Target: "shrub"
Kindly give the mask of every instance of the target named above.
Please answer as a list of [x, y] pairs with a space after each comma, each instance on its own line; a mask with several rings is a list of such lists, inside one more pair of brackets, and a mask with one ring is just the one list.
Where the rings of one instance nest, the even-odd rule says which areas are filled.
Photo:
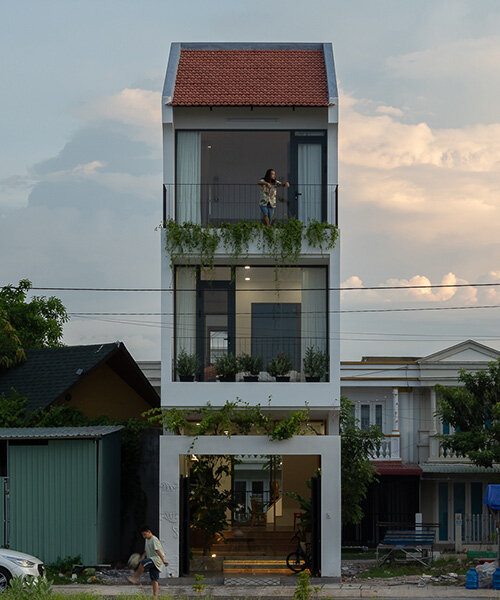
[[218, 375], [222, 377], [229, 378], [234, 377], [238, 371], [238, 367], [236, 358], [233, 354], [229, 353], [217, 358], [215, 362], [215, 367]]
[[292, 368], [292, 364], [291, 359], [289, 355], [284, 353], [279, 353], [276, 357], [271, 360], [267, 366], [267, 370], [270, 375], [274, 377], [280, 376], [284, 376], [288, 374]]
[[248, 354], [243, 354], [237, 357], [237, 361], [238, 369], [243, 372], [249, 373], [252, 375], [259, 375], [259, 374], [263, 367], [263, 360], [261, 356], [256, 356], [254, 357]]
[[189, 354], [183, 349], [181, 349], [177, 356], [176, 365], [176, 371], [179, 376], [188, 377], [195, 376], [198, 371], [200, 367], [200, 361], [196, 354]]
[[303, 364], [305, 375], [309, 377], [317, 377], [322, 378], [326, 376], [328, 372], [328, 355], [323, 351], [312, 346], [308, 346], [306, 350]]

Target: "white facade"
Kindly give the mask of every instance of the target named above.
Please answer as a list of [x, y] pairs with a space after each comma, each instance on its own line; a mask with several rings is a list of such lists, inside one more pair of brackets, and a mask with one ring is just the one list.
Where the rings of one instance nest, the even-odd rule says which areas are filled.
[[[322, 477], [322, 576], [340, 577], [341, 522], [340, 517], [340, 442], [338, 427], [340, 401], [339, 314], [340, 255], [338, 243], [332, 251], [322, 251], [304, 244], [298, 261], [284, 267], [291, 281], [301, 281], [278, 293], [269, 287], [267, 269], [274, 269], [273, 260], [256, 245], [250, 248], [247, 256], [238, 260], [229, 257], [221, 247], [216, 251], [215, 263], [221, 272], [230, 268], [232, 275], [215, 282], [227, 296], [214, 297], [212, 308], [215, 312], [209, 329], [206, 308], [208, 295], [204, 295], [204, 273], [198, 270], [191, 280], [198, 296], [190, 295], [191, 288], [178, 285], [179, 277], [189, 280], [183, 265], [196, 265], [196, 258], [188, 256], [180, 257], [173, 269], [165, 250], [165, 231], [162, 233], [162, 325], [161, 390], [162, 406], [196, 410], [209, 402], [216, 407], [239, 398], [252, 406], [258, 404], [278, 417], [308, 406], [313, 420], [323, 422], [324, 435], [293, 438], [283, 442], [271, 442], [263, 436], [201, 437], [195, 443], [197, 454], [241, 455], [246, 454], [319, 456], [321, 461]], [[338, 175], [338, 104], [331, 44], [308, 45], [324, 52], [328, 81], [329, 105], [321, 107], [172, 106], [179, 57], [184, 45], [173, 44], [162, 103], [164, 160], [165, 219], [182, 220], [182, 215], [189, 213], [203, 225], [203, 212], [192, 199], [204, 193], [203, 173], [210, 168], [209, 162], [192, 158], [195, 183], [188, 209], [179, 208], [180, 196], [177, 178], [183, 177], [181, 161], [179, 135], [192, 143], [190, 154], [207, 152], [213, 148], [208, 132], [216, 132], [217, 139], [233, 144], [243, 135], [269, 133], [279, 139], [287, 137], [290, 145], [281, 149], [277, 142], [277, 152], [288, 153], [288, 166], [293, 163], [291, 145], [299, 140], [307, 147], [308, 136], [320, 144], [324, 169], [321, 181], [323, 218], [335, 225]], [[218, 333], [223, 333], [224, 352], [254, 352], [256, 348], [266, 348], [265, 335], [253, 333], [266, 324], [265, 317], [259, 322], [254, 315], [257, 304], [298, 306], [299, 317], [289, 315], [300, 339], [290, 382], [280, 384], [267, 374], [265, 363], [258, 382], [223, 382], [210, 380], [212, 357]], [[180, 456], [192, 453], [192, 438], [166, 434], [160, 440], [160, 538], [169, 552], [169, 573], [174, 576], [179, 575], [179, 494]], [[321, 338], [329, 358], [329, 376], [327, 381], [306, 384], [302, 368], [305, 345], [316, 338], [303, 334], [309, 311], [323, 324], [313, 334]], [[176, 353], [185, 348], [202, 356], [201, 381], [185, 382], [179, 380], [174, 366]], [[252, 269], [253, 289], [245, 290], [246, 278], [240, 277], [242, 268]], [[309, 309], [300, 313], [309, 292], [324, 292], [323, 298], [309, 301]], [[306, 282], [310, 279], [323, 282], [321, 290]], [[203, 49], [203, 44], [188, 44], [189, 48]], [[217, 48], [232, 48], [240, 45], [221, 44]], [[272, 44], [259, 44], [259, 49], [273, 48]], [[258, 194], [257, 177], [253, 176], [255, 194]], [[295, 197], [296, 202], [303, 202], [304, 192]], [[192, 314], [196, 306], [196, 319], [188, 315], [188, 304]], [[191, 333], [180, 336], [181, 325]], [[231, 303], [232, 308], [221, 309], [223, 303]], [[246, 301], [250, 293], [255, 302]], [[233, 157], [226, 153], [229, 164]]]

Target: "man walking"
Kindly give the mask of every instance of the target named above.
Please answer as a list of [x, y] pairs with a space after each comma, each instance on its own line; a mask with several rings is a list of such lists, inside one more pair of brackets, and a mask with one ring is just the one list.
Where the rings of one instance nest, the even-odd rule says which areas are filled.
[[154, 536], [149, 526], [145, 525], [141, 528], [140, 532], [145, 540], [145, 549], [141, 557], [141, 561], [135, 573], [134, 577], [127, 577], [128, 581], [134, 584], [138, 584], [141, 576], [145, 571], [149, 572], [155, 598], [158, 598], [159, 590], [159, 585], [158, 581], [163, 565], [167, 566], [169, 563], [165, 561], [164, 551], [158, 538]]

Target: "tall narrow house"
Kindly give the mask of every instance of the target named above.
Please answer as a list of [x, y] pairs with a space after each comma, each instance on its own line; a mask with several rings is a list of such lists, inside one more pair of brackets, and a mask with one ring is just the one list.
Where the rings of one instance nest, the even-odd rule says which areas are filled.
[[[160, 537], [168, 551], [171, 575], [187, 573], [188, 520], [184, 483], [193, 461], [205, 455], [224, 455], [233, 466], [225, 485], [233, 492], [234, 506], [228, 518], [227, 540], [244, 540], [247, 545], [270, 531], [289, 540], [300, 519], [300, 508], [286, 492], [310, 494], [307, 482], [313, 479], [313, 526], [310, 535], [315, 563], [322, 576], [340, 576], [340, 485], [339, 250], [337, 237], [338, 161], [338, 96], [331, 44], [255, 43], [174, 43], [171, 48], [162, 100], [164, 164], [162, 252], [162, 407], [189, 409], [195, 424], [202, 406], [220, 407], [230, 400], [258, 406], [277, 421], [308, 406], [310, 426], [305, 434], [274, 442], [261, 433], [189, 437], [167, 430], [161, 439], [160, 474]], [[190, 546], [196, 552], [196, 541], [192, 535]]]

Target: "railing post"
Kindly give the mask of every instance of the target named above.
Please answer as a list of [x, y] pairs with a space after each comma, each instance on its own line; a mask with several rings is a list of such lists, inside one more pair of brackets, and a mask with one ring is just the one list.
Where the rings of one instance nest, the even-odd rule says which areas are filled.
[[462, 542], [462, 531], [463, 527], [462, 514], [460, 513], [455, 513], [455, 552], [459, 553], [462, 552], [463, 545]]

